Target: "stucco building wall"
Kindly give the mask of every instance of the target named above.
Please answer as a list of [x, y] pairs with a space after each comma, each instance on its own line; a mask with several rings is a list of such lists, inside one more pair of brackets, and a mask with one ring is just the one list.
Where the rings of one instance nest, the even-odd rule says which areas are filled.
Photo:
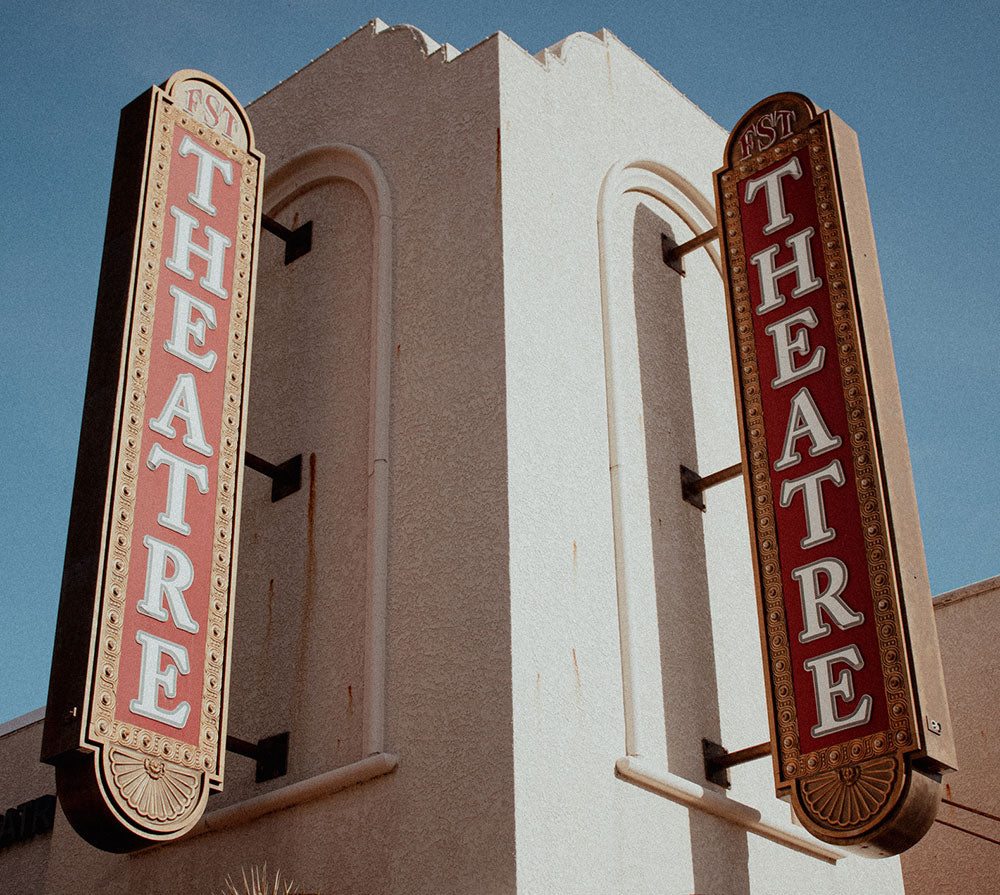
[[937, 822], [921, 841], [901, 857], [907, 895], [923, 895], [960, 889], [966, 895], [992, 895], [997, 889], [997, 869], [1000, 846], [988, 839], [1000, 840], [1000, 823], [957, 806], [966, 806], [1000, 817], [1000, 774], [997, 770], [996, 744], [1000, 738], [1000, 718], [996, 710], [996, 694], [1000, 685], [1000, 575], [935, 597], [934, 605], [958, 760], [958, 771], [947, 778], [945, 798], [958, 805], [943, 804], [937, 819], [987, 837], [983, 839]]
[[[688, 256], [683, 279], [661, 262], [661, 233], [681, 241], [714, 225], [711, 173], [720, 161], [726, 133], [609, 33], [574, 35], [534, 58], [500, 33], [461, 54], [407, 26], [388, 28], [376, 20], [250, 105], [257, 141], [266, 154], [265, 211], [289, 227], [313, 220], [313, 250], [287, 267], [278, 241], [264, 235], [258, 283], [248, 431], [248, 450], [275, 463], [303, 454], [303, 490], [271, 504], [269, 481], [248, 473], [243, 503], [229, 732], [247, 740], [290, 731], [289, 774], [257, 785], [252, 762], [230, 753], [225, 791], [211, 798], [204, 822], [185, 841], [127, 856], [111, 856], [86, 845], [57, 813], [55, 832], [0, 851], [0, 876], [34, 892], [210, 892], [251, 863], [279, 867], [311, 892], [639, 893], [901, 892], [900, 861], [850, 858], [807, 837], [775, 798], [767, 760], [734, 769], [729, 792], [703, 780], [701, 741], [706, 736], [734, 750], [768, 738], [742, 485], [737, 479], [711, 490], [705, 514], [680, 500], [680, 464], [707, 474], [739, 461], [723, 288], [713, 245]], [[0, 738], [4, 768], [32, 767], [4, 777], [4, 804], [43, 794], [52, 772], [34, 762], [36, 724]]]
[[[767, 761], [735, 770], [730, 794], [703, 780], [702, 737], [738, 748], [768, 739], [742, 486], [738, 479], [712, 490], [705, 515], [680, 499], [680, 464], [707, 474], [740, 461], [728, 334], [715, 246], [686, 257], [684, 279], [662, 264], [661, 233], [680, 243], [715, 224], [711, 176], [721, 157], [727, 134], [608, 32], [574, 35], [532, 59], [509, 40], [501, 43], [501, 95], [515, 773], [518, 884], [525, 891], [841, 891], [863, 883], [881, 892], [900, 890], [898, 863], [837, 859], [825, 848], [806, 854], [784, 804], [775, 800]], [[719, 815], [762, 821], [755, 834]]]

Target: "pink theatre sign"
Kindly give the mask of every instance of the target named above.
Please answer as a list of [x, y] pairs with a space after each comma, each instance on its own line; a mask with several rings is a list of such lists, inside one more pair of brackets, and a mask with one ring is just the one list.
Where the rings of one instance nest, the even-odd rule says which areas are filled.
[[224, 769], [230, 633], [232, 623], [255, 266], [263, 165], [245, 112], [222, 85], [199, 71], [180, 71], [161, 88], [153, 87], [123, 110], [118, 141], [43, 744], [43, 760], [56, 765], [58, 795], [67, 817], [84, 838], [103, 849], [125, 851], [178, 837], [198, 822], [211, 789], [221, 789]]

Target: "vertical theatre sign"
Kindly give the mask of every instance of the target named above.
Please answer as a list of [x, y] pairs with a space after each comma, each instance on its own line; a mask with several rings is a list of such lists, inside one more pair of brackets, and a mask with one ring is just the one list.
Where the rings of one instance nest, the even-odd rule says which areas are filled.
[[900, 404], [856, 135], [831, 112], [820, 113], [806, 97], [788, 92], [762, 101], [743, 117], [727, 143], [726, 166], [715, 174], [740, 420], [777, 793], [790, 801], [803, 825], [818, 838], [874, 856], [898, 853], [919, 839], [932, 823], [940, 796], [940, 773], [955, 766], [953, 747]]
[[123, 109], [119, 131], [42, 750], [43, 760], [55, 765], [59, 800], [74, 828], [91, 843], [106, 850], [125, 851], [182, 836], [201, 816], [210, 790], [223, 786], [228, 679], [255, 267], [263, 166], [246, 113], [222, 85], [198, 71], [181, 71], [160, 88], [154, 87]]

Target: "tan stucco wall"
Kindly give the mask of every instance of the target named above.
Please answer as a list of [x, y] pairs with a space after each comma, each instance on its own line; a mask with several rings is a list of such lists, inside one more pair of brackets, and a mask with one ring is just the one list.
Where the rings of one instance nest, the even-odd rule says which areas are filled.
[[[996, 709], [996, 694], [1000, 687], [1000, 575], [935, 597], [935, 613], [958, 759], [958, 771], [946, 777], [945, 799], [1000, 817], [1000, 774], [997, 769], [997, 744], [1000, 739], [1000, 716]], [[1000, 858], [1000, 846], [936, 822], [926, 837], [901, 857], [907, 895], [960, 891], [965, 895], [992, 895], [998, 890], [997, 869]], [[944, 804], [937, 819], [1000, 841], [1000, 823], [954, 806]]]
[[[5, 812], [31, 800], [56, 792], [54, 769], [39, 762], [43, 722], [38, 711], [0, 726], [0, 812]], [[8, 846], [0, 851], [0, 889], [16, 883], [26, 892], [43, 891], [46, 872], [52, 854], [53, 838], [52, 834], [42, 834]], [[57, 822], [62, 819], [57, 809]]]
[[400, 757], [393, 772], [277, 814], [132, 856], [109, 856], [83, 843], [58, 817], [45, 892], [167, 892], [221, 889], [224, 877], [254, 863], [280, 867], [308, 890], [362, 892], [513, 892], [515, 887], [509, 631], [502, 257], [497, 145], [499, 76], [496, 38], [458, 56], [407, 26], [387, 29], [381, 23], [363, 29], [251, 105], [257, 142], [266, 154], [265, 211], [289, 225], [314, 220], [312, 253], [285, 268], [281, 243], [264, 233], [261, 251], [247, 449], [275, 463], [303, 453], [304, 489], [271, 505], [269, 481], [248, 472], [244, 496], [229, 731], [247, 740], [291, 730], [288, 776], [256, 785], [251, 762], [229, 753], [226, 791], [210, 799], [206, 823], [216, 829], [228, 808], [296, 783], [315, 789], [317, 779], [383, 751]]

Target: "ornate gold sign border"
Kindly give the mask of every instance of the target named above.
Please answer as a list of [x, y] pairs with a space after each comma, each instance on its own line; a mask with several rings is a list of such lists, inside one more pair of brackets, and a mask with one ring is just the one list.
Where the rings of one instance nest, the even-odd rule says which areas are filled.
[[[233, 532], [236, 523], [240, 437], [249, 318], [260, 161], [257, 157], [217, 135], [172, 104], [161, 91], [157, 98], [134, 292], [134, 301], [109, 534], [87, 737], [89, 743], [120, 747], [155, 761], [166, 760], [184, 768], [206, 773], [213, 784], [221, 781], [224, 747], [221, 737], [228, 626], [231, 615], [230, 573], [234, 560]], [[198, 747], [115, 718], [130, 553], [133, 531], [137, 478], [142, 450], [144, 411], [166, 210], [166, 194], [175, 127], [183, 129], [233, 158], [241, 167], [239, 226], [234, 246], [234, 276], [230, 299], [230, 325], [217, 483], [217, 497], [200, 726]]]
[[[854, 289], [847, 256], [828, 127], [822, 115], [802, 131], [720, 175], [720, 197], [730, 284], [730, 309], [743, 406], [742, 436], [748, 469], [761, 602], [759, 607], [770, 663], [772, 714], [779, 750], [779, 779], [786, 781], [917, 748], [913, 701], [891, 543], [888, 536], [880, 469], [858, 325]], [[775, 530], [775, 510], [764, 430], [760, 380], [755, 350], [747, 266], [741, 230], [737, 183], [804, 147], [809, 148], [839, 362], [872, 596], [873, 622], [876, 628], [889, 717], [889, 729], [805, 754], [800, 753], [787, 622]]]

